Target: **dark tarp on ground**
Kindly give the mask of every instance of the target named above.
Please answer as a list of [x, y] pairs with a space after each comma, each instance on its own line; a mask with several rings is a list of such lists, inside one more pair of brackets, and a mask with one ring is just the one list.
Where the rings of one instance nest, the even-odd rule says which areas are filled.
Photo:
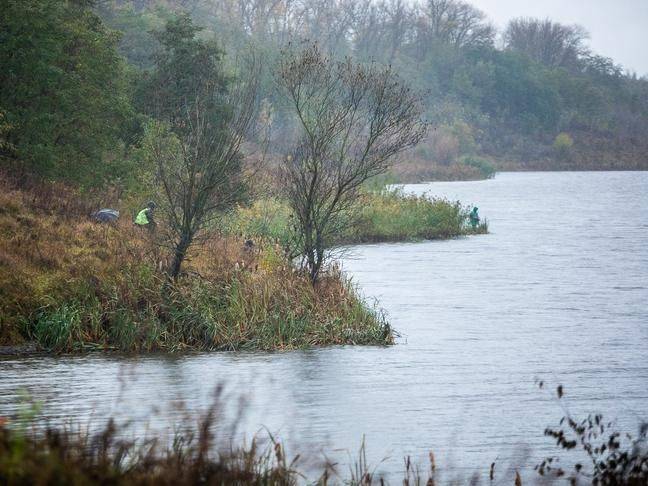
[[93, 213], [92, 217], [95, 221], [102, 222], [111, 222], [116, 221], [119, 217], [119, 211], [112, 209], [105, 208]]

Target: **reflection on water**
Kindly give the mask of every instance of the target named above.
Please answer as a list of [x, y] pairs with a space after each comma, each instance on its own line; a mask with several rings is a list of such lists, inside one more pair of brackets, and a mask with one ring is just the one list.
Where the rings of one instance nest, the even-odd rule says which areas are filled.
[[[439, 461], [462, 466], [467, 471], [486, 470], [491, 461], [524, 463], [527, 448], [532, 451], [526, 462], [531, 464], [552, 448], [541, 432], [563, 415], [559, 406], [533, 384], [536, 377], [566, 386], [571, 413], [598, 412], [618, 418], [621, 426], [633, 432], [639, 419], [646, 416], [648, 399], [648, 173], [504, 173], [489, 181], [408, 185], [406, 191], [424, 192], [476, 204], [489, 221], [492, 234], [449, 241], [359, 246], [345, 259], [344, 265], [368, 298], [377, 298], [402, 336], [399, 344], [389, 348], [348, 347], [280, 353], [203, 354], [180, 357], [151, 356], [132, 358], [100, 356], [0, 360], [0, 415], [13, 415], [19, 406], [18, 390], [24, 389], [44, 403], [44, 417], [52, 423], [80, 416], [84, 422], [99, 423], [110, 415], [133, 422], [135, 427], [163, 430], [186, 425], [186, 413], [202, 413], [211, 402], [215, 385], [225, 383], [228, 396], [244, 399], [246, 413], [239, 425], [241, 434], [250, 435], [266, 427], [294, 448], [299, 444], [346, 458], [345, 450], [356, 451], [364, 433], [372, 462], [391, 456], [379, 469], [400, 470], [404, 454], [411, 454], [423, 462], [429, 450], [435, 451]], [[238, 401], [232, 399], [228, 415], [233, 418]]]

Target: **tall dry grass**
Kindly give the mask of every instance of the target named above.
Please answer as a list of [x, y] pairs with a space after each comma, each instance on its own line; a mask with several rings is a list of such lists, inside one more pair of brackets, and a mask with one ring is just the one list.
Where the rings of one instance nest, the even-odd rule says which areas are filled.
[[239, 238], [210, 235], [189, 254], [183, 276], [172, 283], [165, 276], [166, 252], [154, 235], [133, 226], [127, 213], [115, 224], [97, 224], [88, 217], [99, 204], [91, 199], [85, 202], [70, 188], [43, 183], [25, 188], [5, 178], [0, 182], [0, 301], [3, 311], [0, 315], [0, 344], [15, 344], [32, 340], [49, 350], [62, 352], [92, 349], [113, 349], [129, 351], [200, 349], [280, 349], [337, 344], [389, 344], [393, 340], [391, 329], [379, 311], [365, 306], [349, 282], [339, 272], [331, 271], [315, 289], [297, 272], [278, 247], [260, 240], [253, 249], [246, 249]]
[[[222, 387], [216, 387], [213, 404], [197, 423], [184, 425], [171, 441], [164, 437], [148, 436], [138, 440], [124, 439], [133, 435], [110, 419], [102, 430], [91, 433], [75, 425], [63, 427], [48, 427], [44, 431], [31, 427], [38, 412], [33, 406], [8, 419], [0, 417], [0, 484], [68, 484], [161, 485], [250, 484], [256, 485], [335, 484], [368, 485], [387, 484], [387, 480], [368, 459], [364, 439], [355, 458], [351, 458], [348, 465], [343, 467], [328, 460], [316, 461], [321, 452], [303, 449], [297, 455], [289, 456], [282, 443], [269, 434], [267, 441], [257, 435], [248, 445], [238, 446], [218, 434], [217, 419], [223, 417], [224, 400]], [[535, 475], [521, 474], [515, 464], [508, 466], [497, 461], [498, 447], [492, 448], [493, 462], [476, 471], [468, 478], [455, 475], [452, 467], [437, 468], [434, 454], [430, 452], [428, 465], [417, 464], [406, 456], [401, 474], [388, 478], [407, 486], [445, 484], [516, 484], [579, 484], [644, 486], [648, 480], [648, 424], [641, 424], [638, 435], [622, 434], [613, 422], [605, 421], [598, 413], [580, 421], [567, 414], [556, 428], [547, 428], [544, 434], [556, 443], [558, 454], [547, 458], [537, 465]], [[558, 400], [563, 400], [563, 386], [558, 386]]]
[[[408, 195], [398, 190], [377, 189], [368, 190], [361, 195], [356, 210], [347, 214], [348, 221], [343, 230], [330, 243], [334, 245], [403, 241], [412, 241], [428, 239], [447, 239], [472, 234], [483, 234], [488, 232], [488, 225], [486, 221], [473, 230], [468, 223], [468, 214], [470, 209], [457, 202], [425, 195], [421, 196]], [[242, 235], [254, 238], [264, 238], [276, 242], [285, 247], [290, 246], [293, 236], [289, 209], [286, 203], [278, 199], [269, 198], [258, 201], [249, 207], [240, 208], [226, 219], [222, 225], [224, 232], [234, 235]]]

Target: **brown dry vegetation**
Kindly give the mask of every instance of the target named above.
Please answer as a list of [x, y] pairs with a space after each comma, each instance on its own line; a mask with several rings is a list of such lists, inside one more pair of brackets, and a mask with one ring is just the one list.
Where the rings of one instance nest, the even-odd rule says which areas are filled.
[[[289, 456], [281, 442], [269, 434], [267, 440], [261, 435], [255, 436], [248, 445], [239, 445], [218, 433], [218, 422], [227, 404], [220, 385], [214, 392], [214, 402], [196, 424], [188, 415], [171, 442], [167, 436], [147, 435], [132, 441], [127, 426], [118, 427], [112, 418], [95, 433], [78, 424], [40, 429], [35, 420], [40, 408], [38, 404], [25, 402], [17, 415], [0, 419], [0, 484], [84, 484], [145, 485], [242, 484], [276, 485], [318, 484], [383, 485], [389, 483], [368, 460], [363, 439], [358, 455], [347, 466], [315, 458], [322, 453], [305, 446], [294, 456]], [[604, 420], [601, 414], [593, 414], [580, 421], [566, 413], [557, 426], [545, 429], [544, 435], [556, 444], [555, 454], [545, 459], [535, 467], [537, 475], [525, 475], [524, 482], [517, 467], [498, 462], [497, 451], [489, 448], [495, 462], [475, 470], [471, 477], [455, 476], [452, 465], [437, 469], [435, 454], [429, 452], [429, 464], [415, 464], [409, 456], [405, 458], [402, 476], [395, 474], [390, 478], [404, 485], [467, 484], [574, 484], [644, 486], [648, 479], [648, 425], [642, 422], [636, 435], [621, 432], [615, 422]], [[564, 388], [560, 384], [555, 391], [558, 402], [564, 401]]]
[[396, 181], [400, 183], [417, 183], [435, 181], [456, 181], [479, 180], [487, 179], [494, 175], [485, 172], [476, 167], [457, 162], [455, 162], [445, 165], [435, 163], [428, 160], [413, 158], [404, 163], [401, 163], [394, 167], [392, 173]]
[[88, 216], [104, 197], [86, 195], [83, 200], [69, 187], [47, 183], [18, 183], [3, 175], [0, 183], [0, 344], [11, 345], [34, 340], [46, 349], [64, 351], [100, 348], [125, 350], [238, 349], [279, 349], [332, 344], [388, 344], [392, 342], [392, 332], [380, 313], [365, 306], [339, 272], [331, 271], [316, 288], [293, 268], [276, 245], [258, 241], [253, 251], [245, 251], [241, 240], [209, 235], [205, 244], [189, 254], [184, 274], [173, 284], [165, 276], [166, 254], [153, 235], [132, 225], [130, 211], [124, 210], [118, 224], [96, 224]]

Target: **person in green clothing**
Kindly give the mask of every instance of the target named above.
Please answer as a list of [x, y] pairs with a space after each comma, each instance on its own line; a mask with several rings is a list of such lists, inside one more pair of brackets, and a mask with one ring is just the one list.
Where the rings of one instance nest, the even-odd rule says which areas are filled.
[[156, 225], [153, 215], [156, 205], [153, 201], [149, 201], [146, 207], [139, 212], [134, 220], [134, 224], [140, 227], [145, 227], [152, 231]]
[[480, 218], [478, 212], [478, 207], [474, 207], [470, 213], [469, 215], [469, 219], [471, 226], [473, 230], [477, 228], [480, 222]]

